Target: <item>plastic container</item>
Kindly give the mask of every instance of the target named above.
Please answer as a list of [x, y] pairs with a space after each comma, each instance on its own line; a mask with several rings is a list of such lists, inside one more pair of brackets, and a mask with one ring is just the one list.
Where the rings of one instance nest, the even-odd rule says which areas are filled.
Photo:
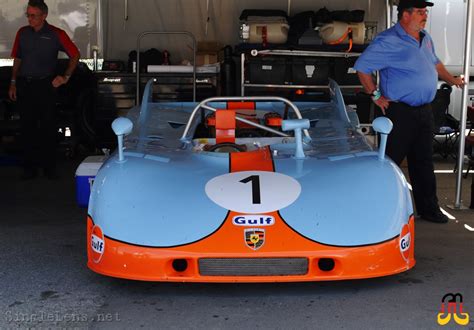
[[97, 173], [107, 157], [108, 156], [89, 156], [79, 165], [76, 171], [75, 179], [76, 185], [76, 200], [79, 207], [87, 207], [89, 200], [90, 192]]
[[249, 31], [248, 32], [248, 40], [245, 42], [254, 43], [268, 43], [281, 44], [286, 43], [288, 36], [289, 26], [286, 21], [268, 21], [270, 22], [260, 21], [257, 22], [253, 21], [248, 21], [247, 23]]
[[[365, 34], [365, 22], [355, 23], [348, 23], [337, 21], [333, 21], [332, 23], [328, 23], [321, 27], [319, 31], [321, 37], [325, 43], [332, 43], [336, 42], [345, 35], [350, 27], [352, 29], [353, 43], [356, 44], [364, 44]], [[346, 36], [339, 44], [348, 44], [350, 39]]]
[[349, 24], [352, 30], [353, 36], [353, 43], [356, 44], [364, 44], [365, 38], [365, 23], [363, 22], [359, 22], [361, 23], [351, 23]]

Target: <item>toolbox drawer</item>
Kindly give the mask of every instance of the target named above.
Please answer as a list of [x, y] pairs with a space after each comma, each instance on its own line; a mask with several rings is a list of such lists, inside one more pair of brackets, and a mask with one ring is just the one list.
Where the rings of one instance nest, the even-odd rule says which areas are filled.
[[287, 60], [283, 58], [270, 58], [262, 57], [260, 58], [253, 58], [249, 59], [247, 67], [248, 71], [247, 70], [246, 82], [256, 84], [288, 84], [289, 78]]
[[320, 58], [317, 57], [313, 58], [294, 58], [292, 61], [292, 77], [291, 82], [295, 85], [327, 85], [331, 66], [331, 63], [329, 59], [324, 57]]
[[359, 81], [357, 73], [354, 69], [354, 67], [357, 57], [350, 57], [346, 58], [334, 58], [334, 71], [333, 78], [338, 84], [343, 85], [360, 85], [360, 81]]

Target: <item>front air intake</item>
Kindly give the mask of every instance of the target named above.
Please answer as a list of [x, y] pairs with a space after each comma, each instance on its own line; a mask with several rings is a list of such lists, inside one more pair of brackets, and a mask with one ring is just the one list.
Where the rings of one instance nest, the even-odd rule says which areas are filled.
[[304, 275], [308, 273], [308, 258], [203, 258], [198, 260], [200, 275], [205, 276], [279, 276], [300, 275]]

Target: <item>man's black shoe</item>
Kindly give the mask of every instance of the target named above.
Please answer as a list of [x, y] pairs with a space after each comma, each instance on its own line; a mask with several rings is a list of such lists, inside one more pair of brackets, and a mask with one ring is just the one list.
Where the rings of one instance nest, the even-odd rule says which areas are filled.
[[23, 173], [21, 176], [21, 180], [31, 180], [36, 178], [38, 174], [38, 173], [36, 169], [28, 168], [26, 169], [24, 169]]
[[440, 211], [438, 211], [438, 212], [422, 214], [419, 216], [424, 220], [436, 223], [447, 223], [449, 220], [447, 216]]
[[47, 169], [45, 169], [44, 172], [45, 177], [49, 180], [58, 180], [60, 178], [58, 174], [55, 170]]

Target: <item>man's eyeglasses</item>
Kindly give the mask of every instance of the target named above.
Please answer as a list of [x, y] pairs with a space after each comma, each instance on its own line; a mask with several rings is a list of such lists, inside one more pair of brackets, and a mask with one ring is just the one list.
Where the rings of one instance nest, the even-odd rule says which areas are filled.
[[44, 15], [42, 14], [33, 14], [25, 13], [25, 17], [35, 19], [40, 17]]
[[413, 12], [421, 16], [427, 15], [429, 14], [429, 10], [425, 9], [414, 9]]

